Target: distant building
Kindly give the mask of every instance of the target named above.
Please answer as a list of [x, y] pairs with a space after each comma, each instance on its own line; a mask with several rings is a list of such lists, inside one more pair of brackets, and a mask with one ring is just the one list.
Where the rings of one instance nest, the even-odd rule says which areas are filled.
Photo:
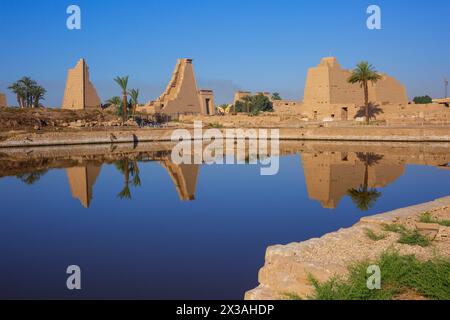
[[69, 70], [68, 72], [65, 90], [62, 106], [63, 109], [78, 110], [83, 110], [89, 108], [99, 108], [101, 105], [101, 101], [97, 93], [95, 88], [91, 82], [89, 76], [89, 69], [84, 59], [80, 59], [75, 68]]
[[150, 113], [157, 112], [172, 116], [177, 115], [201, 114], [206, 115], [215, 115], [214, 94], [212, 90], [198, 90], [192, 62], [192, 59], [179, 59], [176, 65], [170, 81], [166, 89], [158, 99], [149, 103], [145, 106], [138, 108], [138, 111]]
[[234, 96], [234, 100], [233, 104], [235, 104], [239, 101], [241, 101], [244, 97], [249, 96], [253, 95], [252, 94], [251, 92], [247, 91], [237, 91]]
[[271, 101], [272, 101], [272, 96], [270, 92], [256, 92], [254, 95], [252, 92], [248, 91], [238, 91], [235, 93], [233, 105], [234, 104], [235, 104], [239, 101], [241, 101], [244, 97], [249, 96], [251, 96], [262, 95], [266, 97]]
[[[336, 58], [332, 57], [322, 58], [319, 66], [309, 69], [306, 81], [302, 111], [310, 118], [320, 120], [326, 119], [335, 120], [348, 120], [355, 117], [360, 107], [364, 105], [364, 91], [359, 84], [351, 84], [346, 81], [351, 76], [351, 70], [342, 69]], [[402, 105], [406, 105], [408, 101], [405, 87], [397, 80], [385, 74], [382, 74], [382, 79], [375, 84], [369, 83], [369, 101], [380, 106], [392, 104]]]
[[6, 107], [8, 106], [7, 101], [6, 95], [1, 93], [0, 94], [0, 107]]

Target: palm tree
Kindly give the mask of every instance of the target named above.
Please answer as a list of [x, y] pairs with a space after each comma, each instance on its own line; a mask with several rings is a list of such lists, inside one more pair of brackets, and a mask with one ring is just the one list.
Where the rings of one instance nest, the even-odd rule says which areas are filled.
[[368, 171], [369, 167], [376, 165], [384, 157], [373, 153], [357, 153], [358, 159], [364, 163], [365, 167], [365, 171], [363, 183], [358, 189], [350, 189], [347, 193], [358, 208], [362, 211], [366, 211], [370, 209], [381, 196], [381, 192], [380, 192], [375, 189], [369, 189], [368, 184], [369, 173]]
[[120, 107], [121, 103], [121, 98], [117, 96], [115, 96], [106, 101], [106, 104], [111, 106], [111, 105], [116, 107]]
[[12, 91], [16, 96], [17, 101], [20, 108], [24, 108], [25, 106], [26, 93], [25, 90], [24, 86], [18, 81], [9, 86], [8, 89]]
[[19, 83], [24, 87], [25, 93], [25, 97], [26, 107], [31, 109], [33, 102], [32, 90], [37, 86], [37, 82], [33, 80], [29, 77], [21, 77], [23, 78], [19, 80]]
[[253, 105], [253, 97], [251, 96], [246, 96], [241, 99], [244, 104], [245, 108], [247, 113], [250, 113]]
[[139, 90], [137, 89], [133, 89], [129, 91], [130, 98], [131, 98], [132, 110], [132, 114], [133, 118], [135, 116], [136, 108], [138, 104]]
[[127, 76], [123, 77], [117, 77], [113, 80], [121, 87], [122, 91], [122, 111], [123, 119], [124, 123], [126, 121], [128, 116], [127, 115], [128, 100], [127, 97], [128, 93], [127, 92], [128, 81], [129, 77]]
[[40, 100], [45, 100], [46, 89], [41, 86], [36, 86], [32, 88], [31, 88], [30, 92], [32, 99], [33, 102], [32, 105], [33, 108], [38, 108], [40, 104]]
[[366, 124], [370, 124], [369, 105], [369, 100], [368, 83], [370, 82], [374, 84], [383, 77], [375, 70], [373, 66], [366, 61], [364, 61], [359, 63], [355, 69], [352, 72], [351, 76], [347, 80], [349, 83], [354, 84], [359, 83], [364, 90], [365, 104], [365, 110]]

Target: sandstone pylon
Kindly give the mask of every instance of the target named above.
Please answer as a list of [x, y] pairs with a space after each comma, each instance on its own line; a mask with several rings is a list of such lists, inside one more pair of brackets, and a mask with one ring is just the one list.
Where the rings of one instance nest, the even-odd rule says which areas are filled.
[[63, 109], [82, 110], [89, 108], [97, 108], [101, 106], [101, 101], [94, 87], [89, 78], [89, 69], [84, 59], [80, 59], [74, 69], [69, 69], [67, 78], [65, 91], [62, 106]]

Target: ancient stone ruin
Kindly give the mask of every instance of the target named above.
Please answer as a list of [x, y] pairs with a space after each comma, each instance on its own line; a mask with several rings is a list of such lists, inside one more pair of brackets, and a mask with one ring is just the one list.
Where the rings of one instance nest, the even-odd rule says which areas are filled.
[[6, 95], [1, 93], [0, 94], [0, 107], [6, 107], [8, 106], [7, 103]]
[[171, 79], [163, 94], [155, 101], [151, 102], [147, 105], [138, 109], [140, 111], [150, 113], [155, 112], [173, 116], [176, 115], [196, 114], [211, 115], [215, 114], [214, 97], [212, 90], [198, 90], [196, 80], [192, 63], [192, 59], [179, 59], [177, 63]]
[[99, 108], [101, 105], [101, 101], [94, 87], [89, 78], [89, 69], [84, 59], [80, 59], [74, 69], [69, 69], [67, 78], [65, 91], [62, 106], [63, 109], [78, 110], [83, 110], [89, 108]]
[[[349, 84], [347, 81], [351, 74], [351, 70], [342, 69], [336, 58], [332, 57], [322, 58], [319, 66], [309, 69], [304, 92], [303, 111], [310, 119], [319, 120], [329, 119], [330, 120], [350, 120], [356, 116], [360, 107], [364, 105], [364, 92], [359, 84]], [[405, 87], [397, 80], [385, 74], [382, 74], [382, 79], [375, 84], [369, 83], [369, 100], [374, 106], [397, 105], [404, 105], [408, 104], [408, 99]]]

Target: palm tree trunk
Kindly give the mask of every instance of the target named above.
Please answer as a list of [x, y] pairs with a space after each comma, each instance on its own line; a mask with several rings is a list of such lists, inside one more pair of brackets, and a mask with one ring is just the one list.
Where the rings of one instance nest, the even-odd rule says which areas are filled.
[[367, 163], [365, 165], [364, 185], [363, 184], [364, 188], [364, 192], [367, 192], [368, 188], [368, 178], [369, 174], [368, 173], [368, 169], [369, 167]]
[[370, 123], [369, 106], [369, 99], [368, 86], [368, 82], [366, 81], [364, 82], [364, 86], [365, 104], [365, 110], [366, 124], [369, 125]]
[[127, 103], [128, 105], [127, 97], [126, 93], [123, 93], [122, 103], [122, 107], [123, 121], [126, 122], [127, 118]]

